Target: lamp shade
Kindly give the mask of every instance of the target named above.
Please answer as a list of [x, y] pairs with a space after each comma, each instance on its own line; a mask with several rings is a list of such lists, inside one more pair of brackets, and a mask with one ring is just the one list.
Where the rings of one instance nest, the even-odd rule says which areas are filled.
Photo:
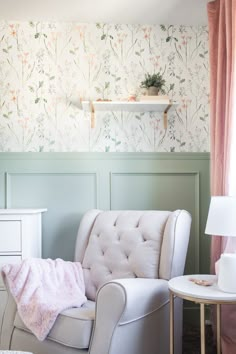
[[223, 236], [236, 237], [236, 197], [217, 196], [211, 198], [211, 201], [209, 209], [205, 233], [211, 235]]

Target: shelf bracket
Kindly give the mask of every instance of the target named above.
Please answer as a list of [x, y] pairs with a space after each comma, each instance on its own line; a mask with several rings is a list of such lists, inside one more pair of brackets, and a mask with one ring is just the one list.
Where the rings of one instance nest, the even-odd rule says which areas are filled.
[[166, 131], [167, 127], [167, 120], [168, 112], [172, 105], [171, 102], [166, 108], [164, 111], [164, 118], [163, 116], [164, 122], [164, 128]]
[[94, 105], [92, 101], [90, 101], [90, 105], [91, 117], [91, 128], [95, 128], [95, 112]]

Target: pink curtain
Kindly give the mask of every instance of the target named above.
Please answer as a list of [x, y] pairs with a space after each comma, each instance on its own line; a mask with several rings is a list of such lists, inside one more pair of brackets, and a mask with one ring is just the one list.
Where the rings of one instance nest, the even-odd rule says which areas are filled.
[[[235, 78], [236, 44], [236, 28], [235, 24], [236, 14], [236, 0], [216, 0], [208, 4], [209, 41], [210, 57], [210, 76], [211, 104], [210, 108], [211, 114], [210, 123], [211, 145], [211, 195], [228, 195], [229, 191], [229, 186], [230, 160], [232, 143], [233, 114], [234, 110], [233, 103], [236, 82]], [[236, 306], [226, 305], [222, 307], [222, 354], [236, 354]], [[230, 239], [223, 237], [212, 236], [211, 253], [211, 272], [215, 273], [215, 263], [218, 259], [227, 246], [227, 251], [231, 250], [233, 252], [236, 250], [231, 248]]]

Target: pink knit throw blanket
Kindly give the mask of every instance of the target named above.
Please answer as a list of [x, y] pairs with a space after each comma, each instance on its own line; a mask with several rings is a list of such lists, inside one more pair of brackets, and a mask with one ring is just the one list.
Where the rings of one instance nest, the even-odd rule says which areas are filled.
[[85, 296], [85, 289], [82, 268], [80, 262], [67, 262], [60, 259], [53, 260], [49, 259], [42, 259], [32, 258], [24, 260], [18, 264], [8, 264], [2, 267], [2, 276], [16, 302], [19, 315], [25, 324], [34, 334], [38, 339], [42, 341], [46, 338], [52, 327], [59, 313], [66, 309], [73, 307], [81, 307], [87, 300]]

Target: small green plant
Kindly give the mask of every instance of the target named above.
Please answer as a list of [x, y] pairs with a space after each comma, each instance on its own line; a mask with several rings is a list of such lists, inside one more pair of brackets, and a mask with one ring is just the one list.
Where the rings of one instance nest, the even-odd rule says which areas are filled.
[[141, 83], [141, 88], [147, 88], [147, 89], [151, 87], [156, 87], [161, 93], [165, 93], [164, 89], [163, 88], [165, 85], [165, 81], [163, 78], [162, 74], [159, 71], [158, 73], [150, 74], [149, 73], [145, 74], [145, 78]]

